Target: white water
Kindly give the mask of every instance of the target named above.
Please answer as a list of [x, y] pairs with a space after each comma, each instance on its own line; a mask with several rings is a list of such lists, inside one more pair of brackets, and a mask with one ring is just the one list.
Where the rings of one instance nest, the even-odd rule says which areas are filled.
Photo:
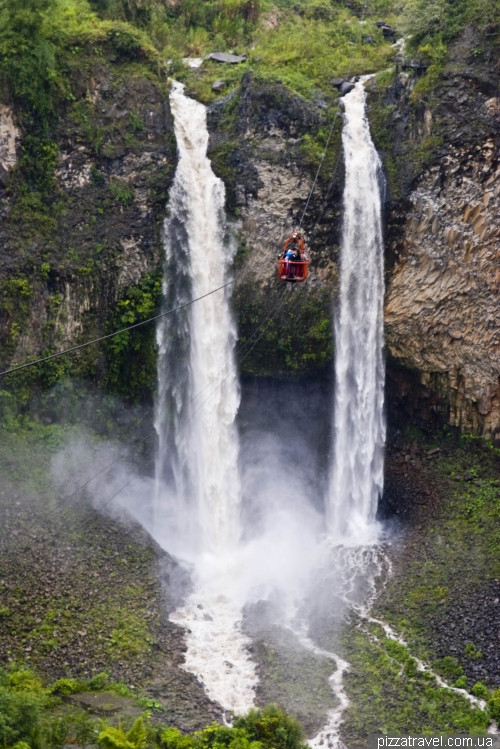
[[[237, 545], [239, 538], [239, 516], [240, 490], [238, 474], [238, 434], [234, 423], [239, 403], [239, 389], [233, 358], [235, 327], [230, 314], [227, 290], [222, 290], [173, 315], [162, 318], [157, 330], [159, 394], [156, 406], [156, 427], [159, 439], [157, 466], [157, 510], [162, 513], [166, 490], [170, 490], [169, 502], [179, 533], [176, 544], [186, 555], [186, 547], [197, 556], [202, 552], [221, 553]], [[179, 162], [170, 195], [170, 215], [165, 224], [165, 254], [164, 298], [169, 307], [203, 295], [225, 284], [233, 252], [231, 244], [225, 241], [224, 206], [224, 184], [214, 174], [206, 154], [208, 143], [205, 106], [183, 95], [183, 85], [174, 83], [170, 98], [179, 152]]]
[[[381, 213], [381, 164], [371, 138], [365, 108], [366, 95], [362, 79], [350, 93], [343, 98], [345, 115], [342, 136], [345, 165], [344, 209], [340, 269], [339, 309], [335, 327], [335, 398], [333, 432], [333, 456], [327, 505], [327, 516], [332, 567], [339, 598], [347, 608], [368, 611], [376, 596], [376, 580], [382, 573], [384, 566], [377, 541], [379, 530], [375, 520], [378, 501], [383, 489], [383, 452], [385, 442], [383, 332], [383, 243]], [[341, 746], [339, 731], [344, 711], [350, 705], [343, 687], [342, 675], [351, 666], [336, 654], [319, 650], [304, 633], [302, 640], [304, 645], [337, 663], [329, 683], [338, 700], [338, 706], [329, 712], [326, 725], [309, 743], [313, 748]]]
[[333, 538], [351, 543], [363, 544], [376, 539], [375, 517], [378, 500], [383, 488], [383, 455], [385, 439], [384, 404], [383, 313], [384, 282], [383, 277], [383, 244], [381, 214], [380, 161], [372, 141], [366, 116], [363, 81], [359, 81], [351, 93], [343, 97], [345, 116], [342, 138], [345, 162], [344, 215], [340, 265], [340, 299], [335, 334], [335, 403], [333, 433], [334, 449], [327, 510], [329, 532]]
[[[255, 670], [246, 649], [249, 641], [241, 631], [241, 607], [223, 594], [232, 581], [231, 557], [240, 540], [240, 488], [238, 470], [239, 445], [235, 419], [239, 403], [239, 388], [233, 357], [235, 331], [226, 288], [175, 314], [164, 317], [157, 330], [159, 392], [156, 405], [156, 426], [158, 437], [155, 510], [156, 522], [165, 529], [164, 545], [181, 559], [190, 561], [194, 589], [182, 608], [172, 614], [171, 620], [187, 627], [185, 668], [197, 675], [210, 697], [228, 709], [243, 713], [252, 705], [256, 681]], [[208, 137], [205, 106], [183, 95], [183, 85], [174, 82], [170, 98], [179, 153], [179, 162], [170, 194], [170, 215], [165, 224], [164, 305], [169, 308], [205, 294], [223, 285], [227, 280], [234, 249], [225, 236], [224, 185], [214, 174], [207, 156]]]
[[[301, 600], [311, 569], [325, 562], [325, 547], [315, 546], [313, 524], [302, 525], [300, 514], [292, 519], [290, 487], [273, 487], [273, 505], [282, 492], [287, 511], [268, 522], [260, 536], [241, 544], [239, 521], [238, 437], [234, 423], [240, 397], [233, 360], [234, 330], [226, 298], [222, 292], [164, 319], [158, 328], [159, 360], [159, 393], [156, 416], [159, 445], [156, 476], [156, 517], [167, 530], [166, 548], [190, 562], [194, 589], [184, 606], [172, 615], [171, 620], [186, 627], [186, 668], [198, 676], [210, 697], [238, 714], [252, 707], [257, 676], [247, 650], [249, 642], [241, 628], [241, 612], [245, 602], [279, 589], [290, 600]], [[383, 431], [381, 392], [383, 377], [381, 326], [382, 256], [377, 160], [364, 115], [364, 93], [361, 83], [346, 99], [344, 143], [347, 176], [340, 315], [336, 347], [345, 354], [337, 359], [337, 372], [335, 469], [332, 492], [344, 476], [342, 441], [348, 435], [355, 459], [350, 468], [348, 494], [329, 508], [330, 526], [337, 528], [334, 538], [350, 536], [349, 559], [367, 539], [359, 534], [372, 520], [378, 492], [366, 503], [366, 484], [377, 479], [373, 458], [368, 468], [363, 456], [366, 449], [374, 453], [381, 435], [363, 433], [359, 411], [369, 402], [374, 423], [378, 414]], [[206, 155], [208, 139], [205, 107], [184, 96], [182, 86], [174, 84], [171, 96], [180, 159], [170, 197], [171, 214], [165, 225], [165, 251], [164, 305], [170, 308], [224, 284], [232, 252], [224, 237], [224, 186], [214, 175]], [[327, 725], [312, 741], [312, 746], [337, 743], [342, 714], [348, 704], [341, 677], [349, 665], [337, 655], [317, 648], [303, 626], [298, 634], [303, 646], [337, 664], [330, 683], [340, 705], [329, 713]], [[380, 287], [372, 294], [374, 267], [380, 269]], [[357, 193], [367, 174], [371, 180], [368, 190]], [[349, 387], [352, 374], [360, 380], [358, 389]], [[362, 332], [361, 348], [354, 333], [357, 326]], [[357, 432], [348, 433], [354, 416]], [[354, 565], [358, 574], [367, 565]], [[381, 360], [375, 372], [372, 363]]]

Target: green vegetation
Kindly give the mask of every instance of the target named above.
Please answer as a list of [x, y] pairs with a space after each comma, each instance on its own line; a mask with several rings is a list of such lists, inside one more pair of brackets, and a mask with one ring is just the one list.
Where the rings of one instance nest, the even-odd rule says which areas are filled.
[[[234, 295], [240, 323], [240, 346], [248, 342], [241, 354], [241, 372], [256, 376], [275, 376], [277, 372], [284, 375], [303, 376], [313, 373], [322, 373], [331, 362], [333, 347], [330, 294], [328, 290], [321, 294], [312, 297], [300, 290], [283, 298], [280, 307], [271, 316], [270, 313], [279, 302], [278, 292], [264, 306], [258, 297], [248, 291], [245, 284]], [[252, 347], [257, 339], [259, 343]]]
[[[130, 400], [145, 399], [153, 390], [156, 374], [155, 329], [154, 324], [150, 324], [125, 332], [112, 338], [105, 346], [107, 365], [105, 383], [108, 390], [124, 395]], [[117, 305], [116, 311], [109, 324], [109, 331], [115, 331], [153, 317], [159, 311], [162, 290], [160, 274], [149, 274], [143, 278], [139, 284], [128, 289]]]
[[[483, 658], [483, 653], [476, 643], [464, 638], [453, 656], [437, 657], [431, 646], [433, 630], [453, 618], [453, 600], [473, 601], [479, 592], [500, 574], [498, 551], [498, 523], [500, 515], [498, 468], [499, 451], [482, 439], [469, 436], [455, 437], [446, 431], [436, 434], [424, 444], [425, 450], [440, 447], [435, 459], [421, 469], [424, 482], [437, 482], [442, 500], [425, 530], [425, 546], [416, 545], [415, 550], [397, 577], [397, 586], [387, 588], [376, 605], [376, 612], [403, 634], [412, 651], [432, 664], [433, 668], [449, 683], [461, 688], [472, 688], [474, 683], [467, 676], [472, 665]], [[412, 435], [408, 435], [408, 441], [422, 440], [413, 429]]]
[[482, 33], [487, 33], [491, 42], [499, 40], [498, 7], [496, 0], [457, 0], [453, 2], [446, 0], [406, 0], [401, 20], [402, 27], [410, 36], [408, 42], [408, 51], [419, 55], [428, 61], [430, 65], [425, 76], [418, 81], [413, 90], [412, 99], [417, 100], [432, 90], [439, 79], [448, 55], [448, 47], [468, 25], [473, 24]]
[[462, 733], [482, 733], [486, 731], [490, 718], [489, 714], [471, 705], [464, 697], [439, 686], [431, 674], [417, 670], [416, 663], [406, 647], [386, 638], [381, 628], [371, 624], [368, 631], [361, 631], [354, 622], [346, 631], [343, 643], [351, 668], [344, 678], [351, 705], [346, 711], [342, 734], [349, 746], [358, 747], [367, 741], [361, 738], [373, 733], [435, 733], [439, 732]]
[[183, 735], [177, 728], [167, 728], [161, 734], [161, 745], [166, 749], [272, 749], [306, 749], [302, 730], [298, 722], [278, 707], [271, 704], [262, 710], [251, 710], [247, 715], [236, 719], [232, 728], [225, 727], [215, 724], [191, 736]]
[[[105, 673], [86, 681], [63, 679], [45, 687], [33, 671], [13, 666], [7, 670], [0, 670], [0, 740], [4, 749], [58, 749], [65, 744], [96, 744], [102, 749], [304, 749], [305, 745], [303, 734], [298, 722], [273, 705], [260, 710], [253, 710], [246, 716], [237, 718], [233, 728], [215, 724], [193, 734], [182, 734], [178, 729], [154, 724], [150, 720], [150, 713], [146, 710], [141, 717], [123, 717], [118, 722], [99, 719], [74, 706], [67, 706], [61, 698], [78, 692], [115, 691], [132, 699], [131, 691], [122, 685], [110, 683]], [[144, 702], [141, 698], [132, 698], [139, 705]]]

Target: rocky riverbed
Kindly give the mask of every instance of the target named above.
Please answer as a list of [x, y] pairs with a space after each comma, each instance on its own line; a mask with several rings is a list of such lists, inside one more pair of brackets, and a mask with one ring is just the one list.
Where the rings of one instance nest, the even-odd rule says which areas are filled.
[[0, 492], [1, 543], [0, 550], [0, 659], [3, 664], [25, 664], [39, 672], [48, 682], [63, 677], [88, 679], [100, 672], [161, 704], [161, 720], [187, 731], [196, 730], [221, 717], [221, 710], [206, 697], [202, 687], [193, 676], [180, 668], [185, 648], [182, 630], [167, 619], [187, 582], [172, 559], [130, 518], [119, 519], [97, 512], [83, 491], [57, 507], [59, 492], [48, 471], [54, 450], [46, 441], [25, 433], [10, 435], [9, 445], [2, 439], [0, 461], [3, 480]]

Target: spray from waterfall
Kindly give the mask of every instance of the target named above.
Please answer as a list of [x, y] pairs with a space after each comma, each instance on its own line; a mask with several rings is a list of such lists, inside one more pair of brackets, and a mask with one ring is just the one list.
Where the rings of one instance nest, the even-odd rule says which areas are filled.
[[383, 244], [381, 214], [381, 167], [378, 155], [371, 139], [365, 108], [366, 96], [362, 79], [349, 94], [344, 97], [345, 115], [342, 139], [345, 162], [344, 215], [340, 265], [340, 298], [335, 330], [335, 399], [333, 433], [334, 446], [327, 510], [329, 532], [334, 539], [355, 543], [364, 543], [376, 536], [374, 523], [378, 500], [382, 492], [385, 433], [384, 406], [383, 307], [384, 284], [383, 273]]
[[[176, 314], [162, 319], [157, 329], [159, 390], [157, 399], [155, 424], [158, 435], [158, 451], [156, 463], [156, 511], [159, 520], [169, 524], [172, 531], [172, 542], [185, 558], [188, 549], [195, 554], [202, 552], [220, 553], [237, 545], [239, 535], [238, 434], [234, 423], [239, 403], [239, 387], [233, 360], [233, 351], [236, 335], [227, 296], [213, 295]], [[224, 208], [225, 192], [223, 182], [214, 175], [207, 155], [208, 137], [205, 106], [184, 95], [182, 85], [174, 82], [170, 99], [179, 153], [179, 162], [170, 194], [170, 214], [164, 225], [165, 262], [163, 285], [163, 300], [166, 307], [181, 304], [191, 298], [203, 295], [226, 282], [234, 246], [226, 238]]]

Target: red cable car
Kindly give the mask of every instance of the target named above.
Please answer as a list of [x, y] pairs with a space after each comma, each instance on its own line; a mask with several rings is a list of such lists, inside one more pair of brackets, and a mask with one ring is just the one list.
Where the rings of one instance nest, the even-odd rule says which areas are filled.
[[296, 283], [306, 281], [308, 274], [308, 267], [310, 260], [306, 250], [304, 237], [300, 232], [295, 231], [285, 240], [283, 251], [278, 259], [278, 276], [281, 281]]

